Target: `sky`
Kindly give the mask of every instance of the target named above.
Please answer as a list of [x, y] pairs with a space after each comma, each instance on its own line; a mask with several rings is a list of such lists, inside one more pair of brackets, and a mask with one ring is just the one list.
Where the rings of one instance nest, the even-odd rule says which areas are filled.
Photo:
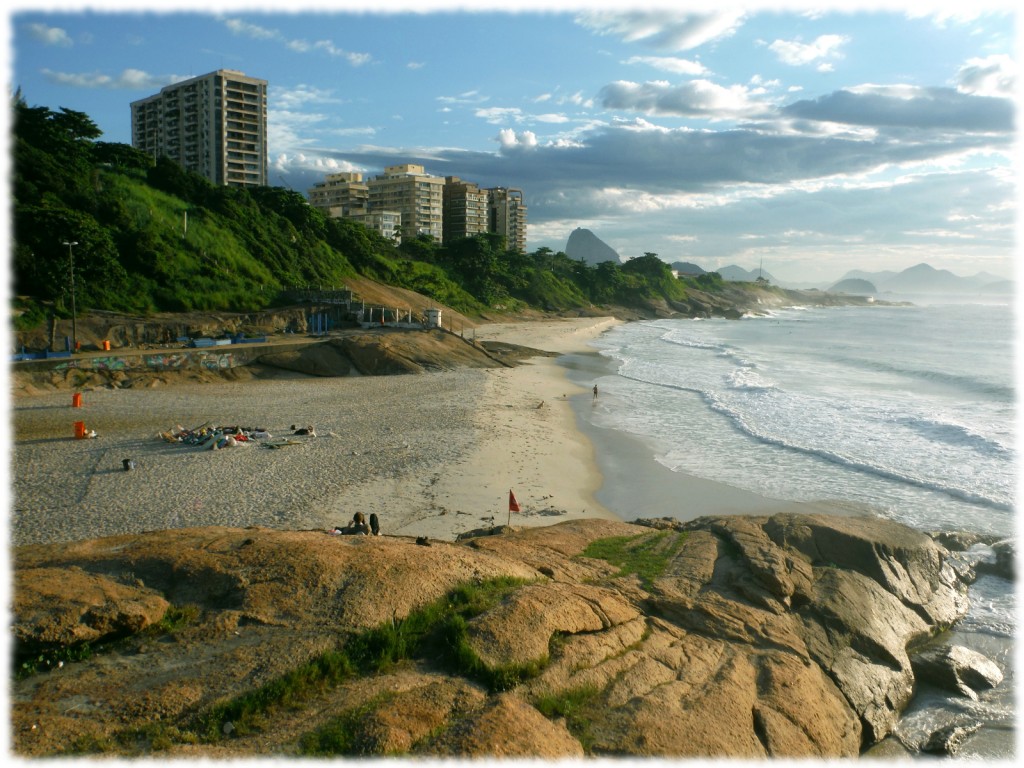
[[131, 143], [131, 102], [154, 94], [167, 85], [225, 67], [268, 81], [269, 183], [305, 193], [328, 173], [358, 170], [371, 179], [389, 165], [417, 162], [433, 175], [522, 189], [528, 208], [528, 249], [562, 250], [575, 227], [588, 228], [626, 259], [649, 253], [711, 270], [735, 264], [792, 284], [831, 284], [850, 270], [898, 271], [923, 263], [967, 277], [982, 271], [1012, 279], [1017, 235], [1016, 129], [1019, 47], [1016, 12], [999, 0], [928, 6], [913, 3], [740, 5], [678, 2], [563, 4], [528, 0], [512, 5], [364, 3], [215, 4], [169, 5], [159, 14], [125, 2], [36, 4], [15, 1], [8, 9], [7, 79], [29, 105], [85, 112], [111, 142]]

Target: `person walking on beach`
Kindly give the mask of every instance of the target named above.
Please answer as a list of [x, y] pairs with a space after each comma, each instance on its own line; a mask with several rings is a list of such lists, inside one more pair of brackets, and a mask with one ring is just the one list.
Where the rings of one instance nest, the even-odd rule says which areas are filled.
[[595, 384], [593, 387], [593, 395], [594, 399], [596, 399], [598, 395], [598, 386], [595, 382]]

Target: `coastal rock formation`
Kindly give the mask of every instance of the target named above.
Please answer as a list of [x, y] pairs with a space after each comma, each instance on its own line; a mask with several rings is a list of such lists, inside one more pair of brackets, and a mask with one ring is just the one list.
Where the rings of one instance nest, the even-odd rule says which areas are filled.
[[[24, 757], [96, 752], [198, 757], [315, 754], [566, 758], [587, 755], [760, 758], [851, 756], [888, 734], [913, 692], [914, 674], [906, 649], [958, 620], [966, 611], [965, 588], [947, 562], [947, 551], [923, 533], [880, 519], [782, 514], [767, 517], [713, 517], [690, 522], [579, 520], [421, 547], [408, 537], [333, 536], [321, 531], [220, 528], [176, 529], [65, 544], [29, 545], [14, 549], [17, 660], [55, 659], [74, 640], [89, 639], [93, 656], [20, 677], [12, 687], [13, 750]], [[395, 636], [405, 648], [436, 631], [445, 641], [346, 675], [338, 655]], [[435, 618], [436, 628], [413, 628], [469, 600], [456, 590], [483, 586], [502, 579], [504, 597], [455, 619]], [[192, 607], [192, 621], [171, 634], [154, 631], [162, 606]], [[303, 695], [275, 703], [271, 692], [318, 674], [323, 681]], [[255, 720], [242, 721], [243, 701], [271, 701]], [[66, 573], [63, 600], [51, 586]], [[102, 624], [96, 615], [123, 617]]]

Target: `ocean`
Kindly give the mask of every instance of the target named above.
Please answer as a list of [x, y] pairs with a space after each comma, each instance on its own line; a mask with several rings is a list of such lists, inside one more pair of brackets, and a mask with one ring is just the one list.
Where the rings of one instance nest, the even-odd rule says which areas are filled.
[[[686, 498], [672, 493], [673, 479], [699, 478], [733, 494], [753, 494], [780, 502], [829, 502], [832, 506], [865, 509], [923, 530], [967, 530], [1007, 538], [1015, 535], [1016, 454], [1015, 317], [1013, 304], [932, 304], [788, 309], [741, 319], [670, 319], [627, 323], [610, 329], [591, 344], [601, 357], [566, 356], [570, 379], [588, 388], [598, 385], [600, 396], [579, 398], [577, 410], [607, 482], [597, 499], [625, 519], [665, 516], [686, 505]], [[975, 717], [986, 726], [963, 747], [963, 756], [1010, 757], [1014, 742], [1013, 669], [1015, 605], [1012, 583], [985, 575], [971, 588], [972, 611], [955, 632], [956, 642], [981, 650], [999, 663], [1007, 678], [978, 702], [923, 695], [906, 714], [897, 737], [912, 746], [938, 726]], [[660, 494], [628, 487], [641, 470], [657, 477]]]

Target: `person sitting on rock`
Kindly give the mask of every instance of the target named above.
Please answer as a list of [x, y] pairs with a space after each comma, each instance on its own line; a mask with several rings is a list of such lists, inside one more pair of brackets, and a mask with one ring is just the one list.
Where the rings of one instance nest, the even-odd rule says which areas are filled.
[[352, 520], [346, 528], [344, 533], [353, 534], [370, 535], [370, 528], [367, 523], [365, 515], [361, 512], [356, 512], [354, 515]]
[[378, 517], [376, 513], [371, 513], [369, 517], [369, 522], [372, 535], [377, 536], [381, 535]]

